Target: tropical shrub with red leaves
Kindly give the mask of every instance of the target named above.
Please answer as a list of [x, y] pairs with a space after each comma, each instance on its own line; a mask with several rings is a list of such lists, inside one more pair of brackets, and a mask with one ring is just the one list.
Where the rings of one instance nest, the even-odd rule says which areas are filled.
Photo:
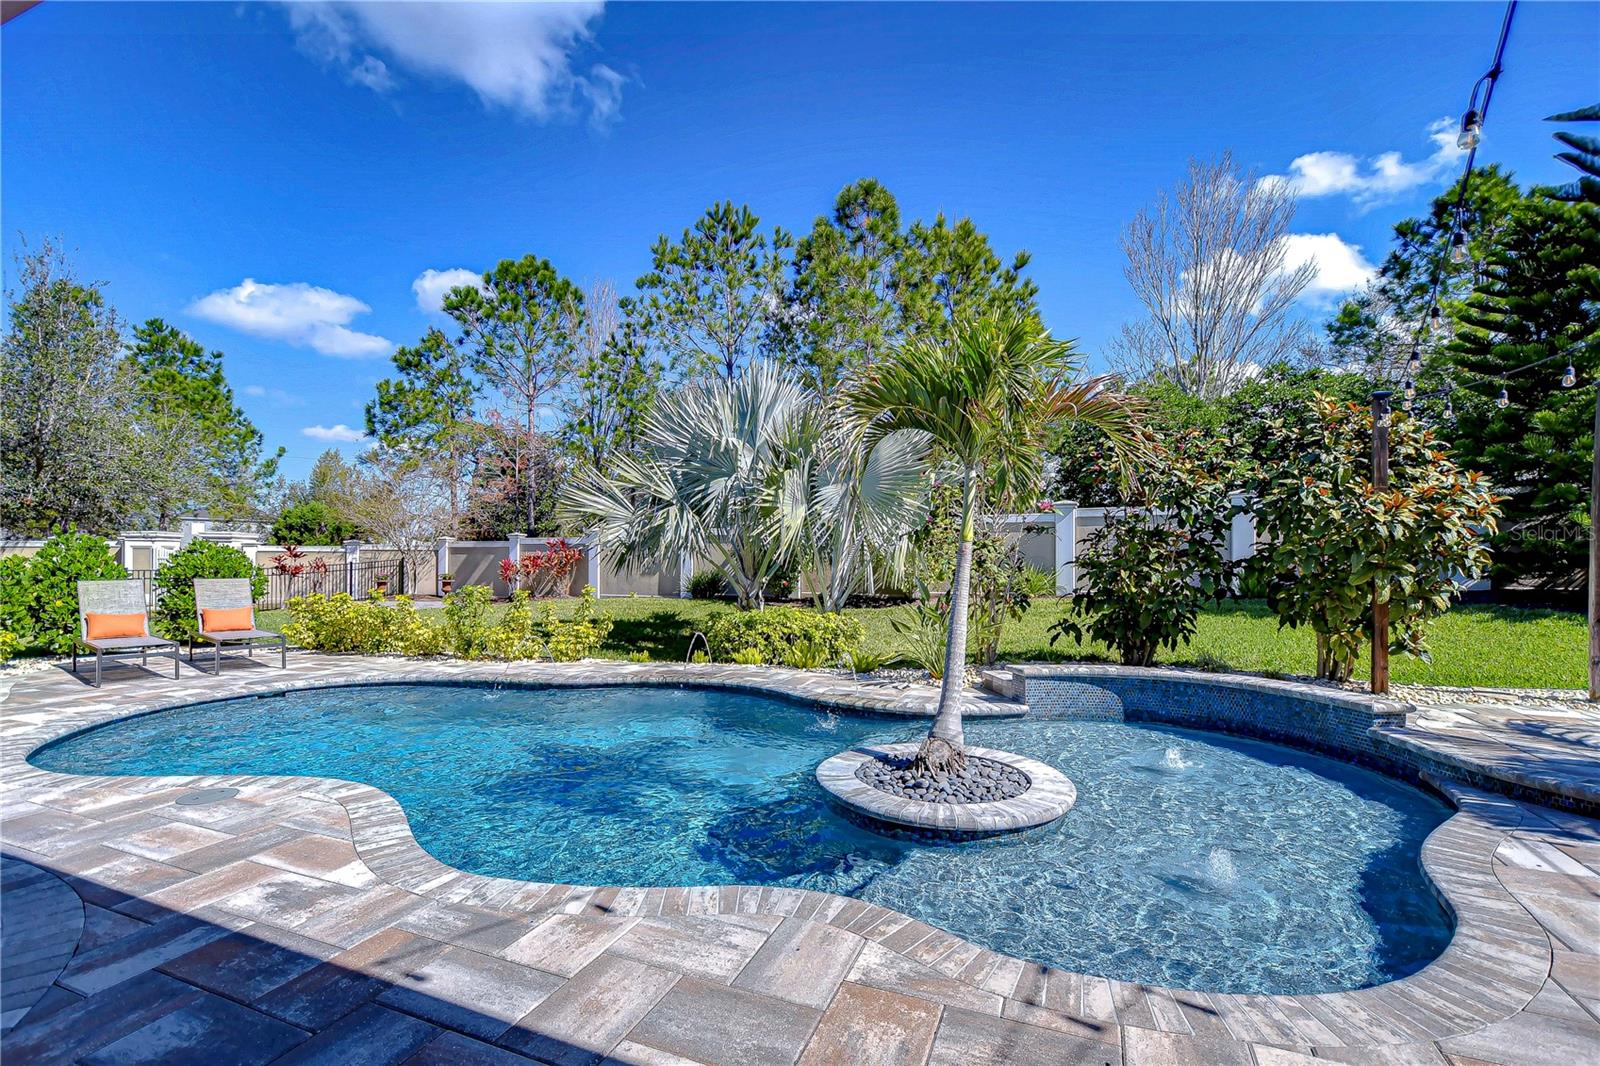
[[515, 591], [520, 588], [527, 591], [536, 599], [567, 595], [572, 576], [583, 557], [581, 550], [558, 538], [548, 542], [546, 551], [525, 553], [519, 562], [511, 557], [500, 562], [500, 579]]

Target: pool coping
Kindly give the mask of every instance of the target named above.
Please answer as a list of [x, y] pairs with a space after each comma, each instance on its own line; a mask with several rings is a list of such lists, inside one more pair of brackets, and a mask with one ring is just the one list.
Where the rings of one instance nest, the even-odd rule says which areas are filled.
[[[1524, 821], [1520, 806], [1507, 798], [1444, 780], [1432, 782], [1458, 809], [1423, 842], [1420, 859], [1426, 877], [1457, 924], [1447, 948], [1423, 969], [1400, 980], [1352, 991], [1290, 995], [1209, 993], [1086, 976], [1107, 985], [1113, 998], [1122, 993], [1175, 998], [1201, 992], [1223, 1009], [1233, 1025], [1260, 1031], [1268, 1044], [1370, 1046], [1428, 1042], [1466, 1034], [1515, 1015], [1541, 990], [1551, 969], [1551, 944], [1536, 918], [1501, 884], [1492, 867], [1496, 851]], [[529, 914], [584, 913], [596, 907], [638, 914], [761, 915], [800, 918], [849, 930], [950, 980], [1010, 1000], [1033, 972], [1052, 969], [996, 952], [885, 907], [823, 892], [766, 886], [610, 887], [540, 883], [468, 873], [442, 863], [417, 844], [400, 803], [384, 791], [365, 784], [316, 777], [260, 778], [198, 776], [135, 779], [167, 787], [208, 787], [272, 781], [339, 804], [348, 816], [352, 843], [361, 860], [382, 882], [429, 899]], [[18, 680], [0, 712], [0, 773], [8, 799], [24, 799], [78, 782], [128, 782], [130, 778], [59, 774], [28, 765], [27, 754], [51, 740], [106, 722], [164, 708], [300, 688], [378, 683], [507, 681], [545, 685], [689, 683], [779, 695], [845, 709], [909, 715], [929, 715], [936, 690], [923, 686], [887, 691], [834, 676], [775, 668], [706, 665], [674, 666], [590, 661], [576, 664], [427, 662], [300, 654], [296, 665], [312, 660], [326, 668], [311, 683], [273, 668], [227, 674], [206, 690], [169, 697], [129, 691], [113, 679], [101, 690], [87, 689], [54, 671]], [[39, 697], [53, 685], [78, 704], [71, 708], [38, 707]], [[986, 714], [1019, 714], [1018, 706], [991, 696], [979, 698]]]

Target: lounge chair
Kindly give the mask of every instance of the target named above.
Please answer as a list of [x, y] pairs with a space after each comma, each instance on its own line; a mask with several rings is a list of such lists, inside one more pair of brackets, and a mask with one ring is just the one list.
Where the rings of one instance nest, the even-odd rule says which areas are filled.
[[[286, 641], [282, 634], [257, 629], [254, 621], [252, 589], [249, 579], [197, 579], [194, 585], [199, 638], [214, 645], [214, 672], [220, 675], [221, 650], [225, 644], [244, 645], [253, 659], [254, 647], [261, 643], [276, 643], [280, 651], [280, 668], [286, 668]], [[193, 646], [191, 642], [189, 659], [193, 662]]]
[[126, 580], [87, 580], [78, 582], [79, 632], [72, 649], [72, 672], [77, 674], [80, 645], [94, 651], [95, 668], [93, 686], [101, 686], [103, 659], [127, 658], [138, 653], [142, 666], [148, 667], [148, 655], [171, 656], [175, 680], [179, 675], [179, 646], [177, 642], [150, 635], [143, 582], [136, 579]]

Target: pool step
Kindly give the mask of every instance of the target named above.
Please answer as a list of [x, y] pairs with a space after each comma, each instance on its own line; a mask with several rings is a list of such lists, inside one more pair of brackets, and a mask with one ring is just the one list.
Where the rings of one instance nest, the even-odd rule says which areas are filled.
[[988, 668], [979, 671], [982, 689], [1007, 699], [1022, 700], [1024, 685], [1021, 679], [1008, 669], [998, 668]]

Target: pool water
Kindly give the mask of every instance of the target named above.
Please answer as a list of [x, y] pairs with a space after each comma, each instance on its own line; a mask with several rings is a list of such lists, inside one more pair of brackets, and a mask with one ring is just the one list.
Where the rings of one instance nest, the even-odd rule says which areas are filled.
[[1027, 834], [936, 846], [891, 839], [848, 822], [828, 804], [812, 773], [822, 759], [858, 742], [913, 739], [924, 723], [832, 712], [748, 693], [673, 687], [498, 688], [440, 685], [385, 685], [332, 688], [200, 704], [110, 723], [38, 749], [30, 760], [46, 770], [107, 775], [276, 774], [341, 778], [383, 788], [403, 805], [419, 844], [445, 863], [484, 875], [598, 885], [773, 884], [828, 890], [890, 907], [999, 951], [1087, 974], [1222, 992], [1287, 994], [1357, 988], [1412, 973], [1443, 950], [1452, 929], [1419, 870], [1419, 845], [1451, 811], [1424, 792], [1375, 773], [1275, 745], [1156, 725], [1006, 719], [968, 722], [968, 741], [1022, 753], [1061, 769], [1078, 787], [1078, 805], [1060, 821]]

